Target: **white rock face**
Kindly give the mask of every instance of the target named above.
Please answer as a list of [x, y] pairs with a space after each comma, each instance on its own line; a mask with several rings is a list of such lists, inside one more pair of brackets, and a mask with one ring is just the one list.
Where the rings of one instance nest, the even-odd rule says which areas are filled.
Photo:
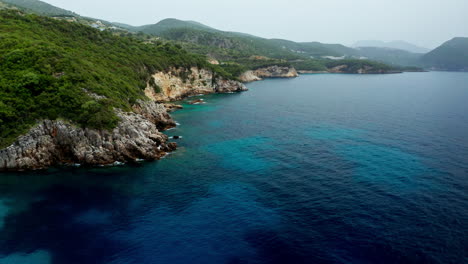
[[200, 69], [193, 67], [190, 69], [173, 69], [168, 72], [158, 72], [152, 76], [157, 87], [153, 87], [149, 82], [145, 92], [146, 96], [155, 101], [159, 102], [179, 100], [185, 97], [199, 94], [224, 93], [246, 91], [247, 89], [242, 83], [232, 80], [228, 80], [214, 76], [212, 71], [204, 69]]
[[[133, 112], [115, 111], [120, 119], [117, 127], [111, 131], [82, 128], [61, 120], [42, 120], [26, 134], [20, 137], [10, 146], [0, 151], [0, 171], [41, 169], [60, 164], [101, 165], [119, 164], [123, 162], [142, 160], [152, 160], [157, 159], [176, 149], [176, 143], [168, 143], [168, 137], [159, 131], [176, 126], [176, 124], [166, 110], [167, 104], [156, 103], [182, 99], [188, 96], [200, 94], [237, 92], [248, 90], [242, 83], [217, 77], [210, 71], [194, 67], [189, 70], [181, 69], [177, 70], [173, 69], [166, 73], [160, 72], [153, 75], [154, 81], [161, 93], [156, 92], [154, 87], [149, 84], [144, 93], [153, 101], [139, 101], [133, 107]], [[169, 105], [171, 109], [175, 109], [179, 106]]]
[[292, 78], [297, 77], [299, 76], [295, 68], [291, 67], [282, 66], [278, 66], [274, 65], [275, 66], [271, 66], [254, 70], [252, 70], [245, 72], [239, 77], [242, 82], [250, 82], [262, 80], [264, 78]]
[[250, 70], [245, 72], [238, 78], [243, 82], [249, 82], [260, 81], [263, 79], [259, 77], [253, 72], [255, 71]]

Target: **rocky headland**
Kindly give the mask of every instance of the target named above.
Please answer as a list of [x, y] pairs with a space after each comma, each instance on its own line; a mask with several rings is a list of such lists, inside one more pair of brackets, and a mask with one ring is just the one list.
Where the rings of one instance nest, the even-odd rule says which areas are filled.
[[243, 82], [250, 82], [263, 80], [265, 78], [290, 78], [299, 77], [298, 73], [294, 67], [280, 66], [275, 65], [270, 67], [259, 68], [255, 70], [250, 70], [243, 73], [239, 78]]
[[145, 90], [146, 96], [152, 100], [158, 102], [163, 102], [180, 100], [186, 97], [200, 94], [223, 93], [227, 93], [238, 92], [247, 90], [246, 86], [238, 81], [230, 80], [216, 76], [212, 71], [195, 67], [188, 69], [183, 68], [177, 69], [172, 69], [167, 72], [161, 72], [155, 73], [152, 77], [153, 82], [149, 82]]
[[176, 124], [168, 113], [182, 107], [167, 102], [182, 99], [191, 95], [217, 93], [227, 93], [238, 92], [247, 90], [244, 84], [237, 81], [224, 79], [215, 75], [211, 71], [194, 67], [190, 69], [172, 69], [166, 72], [155, 73], [145, 90], [148, 100], [137, 100], [131, 112], [125, 112], [119, 109], [114, 109], [120, 120], [115, 128], [111, 130], [100, 130], [88, 128], [83, 128], [65, 120], [41, 120], [25, 134], [21, 136], [12, 144], [6, 148], [0, 150], [0, 171], [12, 171], [42, 169], [57, 165], [89, 166], [110, 165], [143, 160], [156, 160], [176, 149], [177, 144], [169, 141], [168, 137], [160, 131], [176, 126]]

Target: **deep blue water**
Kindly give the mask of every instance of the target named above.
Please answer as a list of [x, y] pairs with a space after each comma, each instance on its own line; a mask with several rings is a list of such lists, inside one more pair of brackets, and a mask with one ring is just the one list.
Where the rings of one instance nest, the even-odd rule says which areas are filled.
[[166, 133], [182, 136], [179, 150], [158, 162], [104, 169], [59, 168], [41, 172], [0, 175], [0, 264], [131, 263], [383, 263], [468, 263], [468, 74], [432, 72], [389, 75], [343, 75], [333, 74], [305, 75], [296, 79], [270, 80], [249, 84], [250, 91], [240, 94], [204, 96], [207, 105], [189, 105], [172, 115], [182, 125]]

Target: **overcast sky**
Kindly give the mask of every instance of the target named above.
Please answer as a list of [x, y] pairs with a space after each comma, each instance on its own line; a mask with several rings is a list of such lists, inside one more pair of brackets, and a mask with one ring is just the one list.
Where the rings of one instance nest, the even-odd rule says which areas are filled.
[[328, 43], [338, 43], [350, 45], [359, 40], [405, 40], [424, 47], [433, 48], [456, 36], [468, 36], [468, 0], [308, 0], [154, 0], [43, 0], [49, 3], [75, 12], [81, 15], [134, 25], [153, 24], [165, 18], [176, 18], [184, 20], [194, 20], [218, 29], [248, 33], [267, 38], [282, 38], [297, 41], [318, 41]]

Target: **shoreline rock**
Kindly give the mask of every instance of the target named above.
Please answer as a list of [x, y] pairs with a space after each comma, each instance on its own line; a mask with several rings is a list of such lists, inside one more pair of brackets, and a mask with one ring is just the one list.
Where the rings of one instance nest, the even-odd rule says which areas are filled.
[[204, 99], [198, 99], [194, 100], [187, 103], [193, 105], [199, 104], [203, 104], [204, 102], [205, 104]]
[[[86, 128], [82, 128], [63, 120], [43, 120], [39, 122], [24, 135], [20, 136], [13, 144], [6, 148], [0, 150], [0, 171], [18, 171], [44, 169], [57, 165], [106, 166], [141, 160], [154, 160], [162, 158], [177, 148], [177, 144], [169, 141], [169, 137], [160, 132], [178, 126], [168, 112], [183, 108], [182, 106], [167, 103], [167, 101], [179, 100], [189, 96], [202, 94], [239, 92], [248, 90], [243, 83], [224, 79], [216, 76], [210, 71], [194, 67], [189, 70], [181, 69], [164, 73], [160, 72], [153, 75], [155, 83], [161, 89], [160, 94], [155, 93], [154, 88], [149, 85], [144, 92], [150, 100], [138, 100], [132, 107], [133, 112], [126, 112], [116, 109], [116, 113], [120, 120], [116, 128], [111, 131]], [[183, 80], [184, 75], [187, 79]]]
[[215, 76], [213, 72], [209, 70], [193, 67], [189, 69], [182, 68], [176, 69], [172, 69], [167, 72], [157, 72], [152, 76], [154, 83], [153, 85], [148, 83], [145, 91], [145, 95], [152, 100], [158, 102], [178, 101], [190, 96], [193, 96], [203, 94], [239, 92], [248, 90], [245, 85], [237, 81], [225, 79], [221, 77]]
[[243, 73], [239, 78], [243, 82], [250, 82], [263, 80], [265, 78], [294, 78], [300, 76], [294, 67], [281, 66], [273, 65], [274, 66], [265, 67], [254, 70], [250, 70]]
[[255, 71], [250, 70], [243, 73], [239, 77], [240, 80], [245, 83], [259, 81], [263, 80], [263, 79], [257, 76], [254, 72]]
[[118, 126], [111, 131], [82, 128], [61, 120], [45, 120], [40, 122], [26, 134], [19, 137], [15, 143], [4, 149], [0, 150], [0, 171], [15, 171], [44, 169], [55, 165], [68, 164], [78, 164], [85, 166], [110, 165], [117, 162], [121, 163], [130, 162], [141, 159], [148, 160], [155, 160], [176, 149], [177, 144], [168, 142], [168, 137], [159, 131], [156, 124], [146, 117], [158, 113], [156, 109], [150, 109], [154, 112], [142, 112], [142, 114], [118, 111], [117, 114], [120, 119]]
[[163, 104], [166, 109], [168, 113], [173, 112], [177, 110], [183, 109], [183, 106], [181, 105], [169, 103], [165, 103]]

